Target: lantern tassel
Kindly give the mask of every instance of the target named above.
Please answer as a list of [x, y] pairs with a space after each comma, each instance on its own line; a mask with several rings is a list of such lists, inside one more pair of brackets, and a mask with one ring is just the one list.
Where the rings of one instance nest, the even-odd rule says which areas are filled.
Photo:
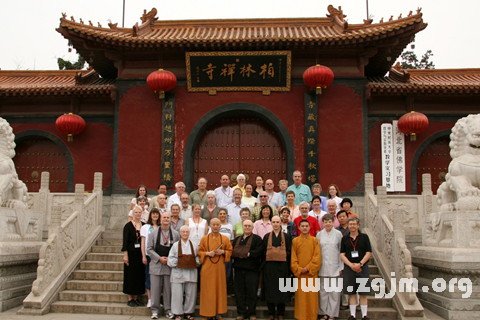
[[73, 140], [73, 135], [72, 134], [68, 134], [67, 136], [67, 140], [68, 142], [72, 142]]

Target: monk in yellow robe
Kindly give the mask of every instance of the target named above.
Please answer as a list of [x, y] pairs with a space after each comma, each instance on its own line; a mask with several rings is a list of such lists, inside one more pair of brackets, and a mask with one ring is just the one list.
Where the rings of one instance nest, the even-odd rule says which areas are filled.
[[295, 294], [295, 309], [294, 314], [296, 320], [316, 320], [317, 316], [319, 296], [319, 292], [315, 290], [308, 292], [302, 291], [302, 278], [306, 286], [310, 280], [310, 286], [314, 285], [321, 266], [321, 249], [317, 240], [309, 234], [310, 228], [310, 223], [306, 220], [302, 220], [299, 225], [301, 234], [297, 237], [293, 239], [291, 254], [291, 270], [298, 280], [298, 287]]
[[229, 262], [232, 252], [232, 246], [229, 238], [219, 233], [221, 222], [217, 217], [210, 220], [211, 233], [203, 237], [200, 242], [198, 254], [202, 265], [200, 277], [200, 316], [210, 318], [217, 316], [217, 319], [222, 319], [221, 315], [227, 312], [227, 294], [226, 275], [225, 262]]

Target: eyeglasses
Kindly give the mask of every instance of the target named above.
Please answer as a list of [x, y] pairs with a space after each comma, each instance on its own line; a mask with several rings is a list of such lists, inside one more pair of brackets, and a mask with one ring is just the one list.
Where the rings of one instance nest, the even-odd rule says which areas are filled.
[[267, 197], [267, 195], [261, 195], [258, 197]]

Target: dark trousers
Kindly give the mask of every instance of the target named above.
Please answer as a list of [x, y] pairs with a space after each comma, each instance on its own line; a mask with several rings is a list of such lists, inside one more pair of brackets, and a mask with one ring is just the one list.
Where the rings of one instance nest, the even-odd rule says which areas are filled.
[[236, 299], [237, 309], [238, 315], [243, 316], [245, 319], [256, 314], [257, 289], [258, 285], [258, 271], [255, 271], [235, 268], [234, 273], [234, 282]]
[[279, 304], [271, 303], [267, 303], [268, 311], [269, 315], [274, 316], [284, 316], [285, 314], [285, 304], [283, 303], [277, 303]]

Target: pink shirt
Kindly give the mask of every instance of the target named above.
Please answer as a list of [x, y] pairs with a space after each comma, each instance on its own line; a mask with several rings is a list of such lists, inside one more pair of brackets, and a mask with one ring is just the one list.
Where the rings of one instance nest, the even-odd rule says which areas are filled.
[[268, 233], [273, 231], [273, 228], [270, 220], [266, 221], [266, 222], [262, 219], [255, 221], [255, 222], [253, 226], [253, 233], [259, 236], [263, 239], [264, 236]]

